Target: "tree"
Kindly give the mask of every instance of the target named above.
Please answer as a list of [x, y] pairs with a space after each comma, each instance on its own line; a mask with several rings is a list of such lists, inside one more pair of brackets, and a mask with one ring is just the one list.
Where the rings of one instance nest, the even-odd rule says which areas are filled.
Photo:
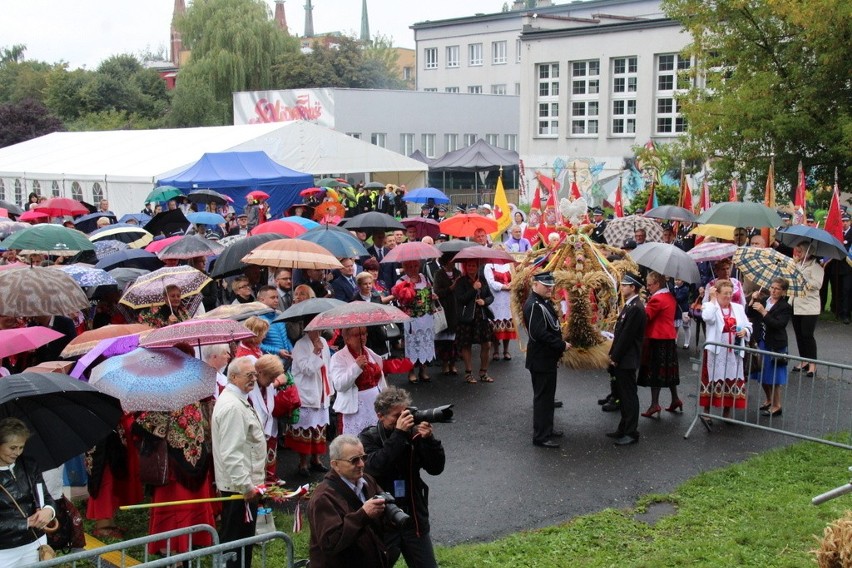
[[56, 117], [40, 102], [32, 99], [28, 99], [17, 103], [0, 104], [0, 147], [5, 147], [57, 131], [65, 130], [62, 122]]
[[815, 0], [808, 2], [793, 0], [663, 0], [662, 5], [666, 14], [682, 23], [694, 40], [685, 52], [698, 62], [690, 72], [700, 86], [692, 88], [681, 101], [690, 128], [683, 143], [711, 159], [714, 179], [728, 183], [734, 173], [762, 188], [772, 152], [776, 157], [779, 196], [795, 185], [796, 165], [801, 159], [810, 176], [824, 183], [832, 182], [835, 165], [841, 170], [841, 185], [852, 177], [852, 84], [849, 80], [850, 4], [845, 0]]

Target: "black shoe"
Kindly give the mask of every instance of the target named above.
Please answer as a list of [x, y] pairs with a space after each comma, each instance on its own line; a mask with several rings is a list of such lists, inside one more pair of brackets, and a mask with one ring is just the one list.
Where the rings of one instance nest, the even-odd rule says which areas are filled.
[[843, 320], [843, 324], [846, 325], [850, 325], [851, 322], [852, 324], [852, 319], [851, 319], [848, 317], [847, 317]]
[[605, 435], [610, 438], [619, 439], [625, 436], [624, 435], [624, 434], [620, 432], [616, 431], [614, 432], [606, 433]]
[[618, 439], [613, 443], [617, 446], [625, 446], [634, 444], [638, 443], [638, 438], [634, 438], [634, 437], [626, 435]]
[[550, 437], [553, 438], [560, 438], [564, 437], [564, 431], [554, 430], [551, 433]]
[[325, 473], [329, 471], [329, 468], [325, 466], [321, 463], [311, 463], [310, 466], [310, 470], [317, 472], [320, 472]]
[[539, 447], [551, 449], [556, 449], [560, 448], [560, 444], [550, 440], [547, 440], [542, 442], [538, 442], [534, 441], [532, 445]]
[[611, 400], [602, 405], [601, 409], [605, 412], [611, 412], [619, 410], [620, 406], [618, 401]]
[[563, 408], [564, 404], [563, 401], [559, 400], [555, 400], [553, 406], [554, 409]]
[[608, 394], [606, 397], [597, 400], [598, 405], [603, 405], [612, 400], [612, 394]]
[[782, 410], [784, 410], [780, 408], [774, 411], [770, 411], [769, 409], [761, 410], [760, 415], [761, 413], [761, 416], [771, 417], [780, 416], [782, 415]]

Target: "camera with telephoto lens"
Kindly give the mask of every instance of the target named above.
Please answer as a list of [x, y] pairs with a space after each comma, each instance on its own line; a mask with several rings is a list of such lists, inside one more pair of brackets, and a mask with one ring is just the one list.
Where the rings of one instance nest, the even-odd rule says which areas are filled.
[[453, 404], [449, 404], [430, 409], [425, 409], [421, 410], [416, 407], [409, 407], [408, 410], [412, 415], [416, 425], [423, 421], [433, 423], [450, 423], [454, 422], [453, 417]]
[[411, 517], [403, 511], [396, 505], [394, 496], [387, 492], [381, 492], [373, 496], [372, 499], [383, 499], [385, 502], [384, 519], [392, 525], [398, 528], [402, 528], [407, 524]]

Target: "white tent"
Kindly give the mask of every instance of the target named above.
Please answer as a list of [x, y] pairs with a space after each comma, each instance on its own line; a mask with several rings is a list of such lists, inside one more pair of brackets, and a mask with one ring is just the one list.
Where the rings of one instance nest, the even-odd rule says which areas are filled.
[[141, 210], [144, 199], [159, 178], [179, 172], [195, 162], [206, 152], [263, 150], [277, 162], [289, 168], [319, 176], [355, 174], [357, 180], [365, 173], [369, 180], [418, 187], [425, 186], [427, 166], [420, 162], [324, 127], [305, 122], [291, 122], [250, 125], [175, 129], [54, 133], [12, 146], [0, 149], [0, 199], [24, 205], [30, 192], [48, 196], [62, 196], [92, 202], [107, 198], [113, 211], [120, 215]]

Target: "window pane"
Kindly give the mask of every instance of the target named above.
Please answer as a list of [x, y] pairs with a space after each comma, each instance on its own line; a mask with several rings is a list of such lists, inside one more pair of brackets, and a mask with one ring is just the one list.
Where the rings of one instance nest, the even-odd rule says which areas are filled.
[[674, 69], [674, 55], [660, 55], [659, 60], [658, 69], [661, 71], [668, 71]]
[[615, 100], [617, 101], [613, 101], [613, 115], [624, 115], [625, 101], [619, 100]]
[[638, 66], [636, 57], [632, 57], [628, 59], [628, 71], [629, 73], [633, 73], [637, 72]]
[[613, 84], [613, 92], [617, 93], [621, 93], [625, 92], [625, 78], [615, 78]]
[[614, 73], [619, 74], [624, 74], [626, 67], [626, 61], [623, 59], [614, 59]]
[[629, 77], [627, 81], [628, 89], [627, 87], [628, 92], [636, 92], [637, 90], [637, 78], [635, 77]]
[[588, 83], [588, 93], [591, 94], [598, 94], [599, 92], [599, 80], [589, 80]]
[[593, 101], [588, 103], [588, 108], [587, 106], [589, 116], [597, 116], [599, 111], [599, 104], [597, 101]]
[[674, 79], [672, 75], [662, 75], [658, 77], [658, 90], [664, 91], [673, 90], [673, 85]]
[[585, 103], [581, 102], [572, 102], [572, 116], [581, 116], [585, 115], [586, 107]]
[[588, 133], [591, 134], [597, 134], [598, 132], [598, 121], [596, 120], [589, 120], [588, 123]]
[[600, 65], [598, 60], [588, 61], [588, 75], [600, 75]]
[[576, 95], [579, 94], [586, 94], [586, 82], [581, 80], [579, 81], [572, 81], [572, 93]]
[[586, 66], [585, 62], [575, 62], [572, 64], [573, 74], [575, 76], [586, 76]]

